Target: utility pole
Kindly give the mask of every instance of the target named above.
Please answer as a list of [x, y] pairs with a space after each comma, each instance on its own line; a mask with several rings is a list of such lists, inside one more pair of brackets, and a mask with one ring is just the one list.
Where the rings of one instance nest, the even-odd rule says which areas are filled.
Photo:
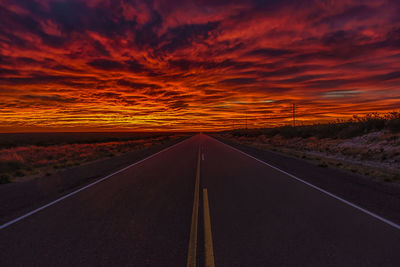
[[295, 105], [293, 102], [293, 127], [295, 127], [296, 126], [295, 121]]

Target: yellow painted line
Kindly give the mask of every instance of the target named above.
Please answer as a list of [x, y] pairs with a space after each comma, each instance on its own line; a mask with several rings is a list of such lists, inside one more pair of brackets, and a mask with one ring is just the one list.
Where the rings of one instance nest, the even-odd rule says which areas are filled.
[[210, 216], [209, 204], [208, 197], [208, 193], [206, 188], [204, 188], [203, 191], [203, 198], [204, 220], [204, 233], [205, 261], [205, 266], [208, 267], [215, 267], [214, 256], [212, 237], [211, 225]]
[[195, 184], [194, 201], [193, 203], [192, 218], [189, 244], [188, 248], [187, 267], [195, 267], [196, 265], [196, 256], [197, 246], [198, 218], [199, 196], [199, 192], [200, 170], [200, 147], [198, 151], [197, 171]]

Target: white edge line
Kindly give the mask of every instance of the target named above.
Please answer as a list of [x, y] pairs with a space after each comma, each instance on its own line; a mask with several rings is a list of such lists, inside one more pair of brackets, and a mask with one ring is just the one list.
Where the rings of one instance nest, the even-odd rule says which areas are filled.
[[111, 177], [132, 167], [141, 163], [162, 153], [192, 138], [188, 138], [180, 142], [166, 148], [141, 160], [136, 162], [121, 169], [104, 177], [93, 182], [66, 195], [63, 196], [51, 202], [31, 211], [19, 217], [1, 225], [0, 226], [0, 230], [1, 230], [11, 225], [32, 215], [40, 211], [57, 203], [86, 189]]
[[336, 195], [316, 186], [293, 175], [261, 160], [250, 155], [242, 151], [220, 141], [212, 137], [210, 138], [212, 138], [220, 143], [225, 145], [251, 158], [278, 171], [287, 175], [290, 177], [307, 185], [340, 201], [373, 217], [399, 230], [400, 230], [400, 225], [397, 224], [376, 214], [361, 207]]

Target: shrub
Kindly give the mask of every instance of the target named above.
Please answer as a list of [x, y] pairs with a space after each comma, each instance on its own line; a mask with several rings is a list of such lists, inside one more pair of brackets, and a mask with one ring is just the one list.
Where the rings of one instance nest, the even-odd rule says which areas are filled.
[[400, 118], [396, 118], [398, 119], [394, 119], [386, 121], [386, 125], [387, 129], [391, 131], [396, 133], [399, 132], [400, 132]]
[[1, 174], [0, 177], [0, 184], [5, 184], [10, 182], [9, 176], [5, 174]]
[[326, 168], [329, 166], [324, 162], [322, 162], [318, 164], [318, 167]]
[[14, 176], [18, 177], [22, 177], [26, 174], [25, 173], [19, 170], [17, 170], [14, 174]]
[[338, 134], [338, 137], [343, 139], [350, 138], [361, 135], [364, 133], [363, 129], [357, 125], [351, 125], [347, 127], [342, 129]]
[[4, 173], [13, 171], [22, 169], [24, 167], [23, 163], [15, 161], [0, 161], [0, 173]]
[[325, 138], [350, 138], [377, 131], [387, 129], [393, 132], [400, 132], [400, 112], [392, 112], [381, 115], [377, 113], [372, 113], [362, 117], [355, 115], [351, 119], [346, 122], [338, 121], [333, 123], [321, 124], [307, 125], [294, 127], [290, 126], [284, 126], [272, 128], [256, 129], [236, 129], [228, 132], [237, 137], [256, 137], [262, 135], [266, 137], [272, 137], [278, 135], [288, 139], [297, 137], [306, 138], [312, 137]]

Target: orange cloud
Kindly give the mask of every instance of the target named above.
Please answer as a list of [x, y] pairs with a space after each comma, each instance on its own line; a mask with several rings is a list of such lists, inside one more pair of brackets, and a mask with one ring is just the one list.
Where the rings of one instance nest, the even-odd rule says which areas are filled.
[[274, 126], [290, 123], [292, 103], [296, 103], [299, 123], [323, 122], [370, 112], [383, 112], [400, 108], [400, 18], [400, 4], [392, 0], [343, 1], [339, 3], [328, 1], [223, 1], [216, 4], [212, 1], [163, 1], [112, 1], [108, 0], [82, 1], [22, 0], [17, 2], [6, 0], [0, 3], [0, 109], [0, 131], [44, 131], [163, 130], [217, 130], [244, 126], [246, 117], [250, 127]]

